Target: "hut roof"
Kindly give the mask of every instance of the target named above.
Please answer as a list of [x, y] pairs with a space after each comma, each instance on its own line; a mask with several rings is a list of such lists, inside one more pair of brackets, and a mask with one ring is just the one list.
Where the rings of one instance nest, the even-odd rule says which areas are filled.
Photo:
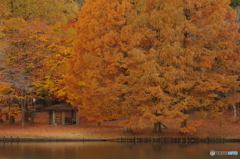
[[77, 108], [76, 108], [71, 105], [67, 103], [60, 103], [62, 104], [57, 104], [46, 108], [44, 109], [51, 110], [77, 110]]

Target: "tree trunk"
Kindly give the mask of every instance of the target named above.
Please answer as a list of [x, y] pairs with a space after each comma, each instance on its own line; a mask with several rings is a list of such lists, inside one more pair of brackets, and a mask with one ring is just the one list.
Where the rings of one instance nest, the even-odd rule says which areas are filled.
[[25, 95], [24, 101], [25, 113], [25, 122], [29, 122], [30, 113], [29, 108], [29, 97], [28, 99]]
[[0, 115], [0, 123], [3, 123], [2, 115]]
[[[30, 121], [31, 124], [34, 124], [35, 112], [36, 110], [35, 105], [33, 100], [36, 100], [31, 98], [29, 100], [29, 106], [31, 106], [30, 111], [31, 120]], [[65, 120], [64, 119], [64, 121], [65, 121]]]
[[233, 107], [233, 113], [234, 117], [237, 117], [237, 111], [236, 104], [233, 104], [232, 109]]
[[79, 125], [79, 114], [77, 109], [76, 112], [76, 125]]
[[154, 125], [153, 133], [162, 133], [161, 122], [155, 122]]
[[128, 127], [124, 127], [124, 133], [133, 133], [132, 129]]
[[21, 122], [22, 128], [25, 128], [25, 110], [24, 106], [21, 106], [22, 108], [21, 107], [22, 111], [22, 115]]
[[186, 119], [182, 121], [180, 127], [181, 128], [186, 127], [187, 123], [187, 119]]
[[[187, 125], [187, 119], [185, 119], [181, 122], [180, 127], [181, 128], [188, 126]], [[187, 111], [185, 109], [181, 111], [184, 112], [182, 113], [187, 114]]]
[[[25, 126], [25, 106], [24, 99], [21, 99], [21, 112], [22, 114], [21, 123], [23, 129]], [[22, 89], [21, 88], [21, 96], [22, 98], [24, 93]]]
[[34, 118], [35, 114], [34, 111], [31, 111], [31, 121], [30, 122], [33, 126], [34, 122]]
[[7, 113], [5, 116], [6, 120], [9, 120], [9, 115]]
[[236, 99], [236, 91], [237, 93], [236, 89], [237, 90], [235, 86], [234, 86], [231, 88], [233, 99], [234, 104], [232, 104], [233, 114], [234, 117], [237, 117], [237, 112], [236, 101], [235, 103]]
[[25, 122], [29, 122], [29, 113], [26, 106], [25, 107], [25, 116], [24, 114], [25, 118], [24, 116]]
[[[180, 128], [183, 128], [187, 126], [187, 119], [186, 119], [182, 121], [180, 125]], [[186, 134], [180, 131], [179, 132], [180, 135], [184, 135]]]
[[15, 116], [10, 116], [9, 122], [10, 124], [14, 124], [15, 122]]

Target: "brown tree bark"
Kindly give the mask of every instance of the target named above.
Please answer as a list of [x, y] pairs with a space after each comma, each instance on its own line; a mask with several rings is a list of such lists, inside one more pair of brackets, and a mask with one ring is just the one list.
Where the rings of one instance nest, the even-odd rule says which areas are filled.
[[181, 122], [180, 128], [186, 127], [187, 123], [187, 122], [186, 118], [183, 122]]
[[[20, 102], [21, 108], [21, 112], [22, 114], [21, 123], [23, 129], [25, 126], [25, 112], [26, 112], [25, 108], [25, 104], [24, 99], [21, 99], [21, 104]], [[23, 97], [24, 93], [23, 89], [20, 90], [21, 97]]]
[[154, 124], [153, 133], [162, 133], [161, 122], [155, 122]]
[[0, 115], [0, 123], [3, 123], [2, 115]]
[[10, 116], [9, 121], [10, 124], [15, 124], [15, 116]]

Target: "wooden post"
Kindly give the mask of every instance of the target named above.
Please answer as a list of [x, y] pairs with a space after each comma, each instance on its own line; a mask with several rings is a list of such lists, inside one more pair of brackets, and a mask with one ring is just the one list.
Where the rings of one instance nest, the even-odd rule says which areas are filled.
[[65, 125], [65, 112], [66, 111], [62, 110], [62, 125]]
[[52, 112], [53, 111], [49, 110], [49, 114], [48, 118], [49, 116], [48, 123], [49, 124], [51, 124], [51, 120]]
[[79, 125], [79, 117], [78, 110], [76, 110], [76, 125]]
[[55, 119], [55, 111], [53, 109], [53, 117], [52, 124], [55, 125], [56, 124]]

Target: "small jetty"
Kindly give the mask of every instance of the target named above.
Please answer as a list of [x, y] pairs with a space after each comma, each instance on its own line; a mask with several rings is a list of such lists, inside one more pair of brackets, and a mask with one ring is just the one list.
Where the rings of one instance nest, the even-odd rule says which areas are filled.
[[5, 143], [11, 142], [9, 143], [18, 142], [16, 143], [23, 142], [108, 142], [131, 143], [240, 143], [240, 138], [205, 138], [185, 137], [165, 137], [151, 138], [127, 137], [118, 138], [110, 139], [83, 139], [85, 138], [79, 139], [80, 138], [75, 139], [71, 139], [49, 138], [23, 138], [15, 137], [17, 138], [9, 137], [11, 138], [2, 137], [4, 138], [0, 138], [0, 142]]

